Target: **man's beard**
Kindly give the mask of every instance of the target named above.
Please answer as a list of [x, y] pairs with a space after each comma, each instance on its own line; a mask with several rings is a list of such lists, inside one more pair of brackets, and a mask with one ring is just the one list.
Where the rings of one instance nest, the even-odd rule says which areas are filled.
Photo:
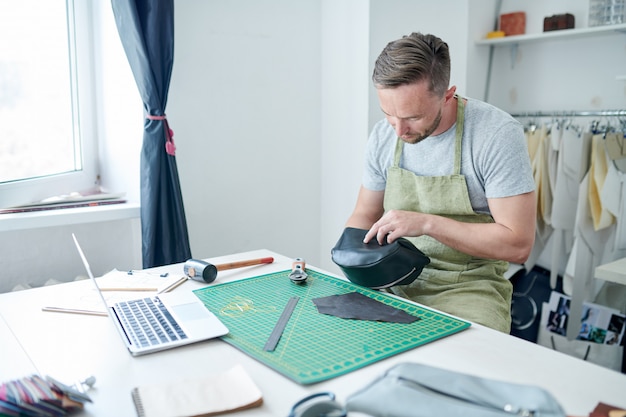
[[440, 109], [435, 119], [429, 128], [427, 128], [423, 134], [419, 134], [415, 137], [406, 138], [400, 137], [405, 142], [411, 144], [416, 144], [429, 137], [438, 127], [441, 121], [442, 117], [442, 110]]

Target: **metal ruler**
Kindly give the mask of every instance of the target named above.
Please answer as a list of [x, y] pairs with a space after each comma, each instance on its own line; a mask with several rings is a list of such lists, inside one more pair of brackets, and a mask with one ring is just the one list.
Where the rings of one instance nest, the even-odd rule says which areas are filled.
[[273, 351], [276, 347], [292, 314], [299, 300], [299, 297], [295, 296], [290, 298], [280, 317], [268, 339], [264, 347], [264, 351]]

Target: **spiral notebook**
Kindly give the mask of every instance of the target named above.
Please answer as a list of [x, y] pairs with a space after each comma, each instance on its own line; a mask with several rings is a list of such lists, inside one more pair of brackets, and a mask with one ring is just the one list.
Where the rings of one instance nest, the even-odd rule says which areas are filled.
[[241, 365], [237, 365], [222, 373], [209, 375], [199, 378], [179, 379], [164, 383], [147, 384], [134, 388], [131, 393], [136, 410], [139, 417], [211, 416], [260, 406], [263, 402], [262, 393]]

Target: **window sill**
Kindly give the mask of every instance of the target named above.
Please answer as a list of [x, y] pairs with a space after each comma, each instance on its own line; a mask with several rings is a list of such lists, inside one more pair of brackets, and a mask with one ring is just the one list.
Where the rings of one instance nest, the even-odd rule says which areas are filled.
[[0, 214], [0, 232], [40, 228], [58, 226], [64, 226], [76, 224], [101, 222], [136, 218], [140, 218], [140, 205], [132, 202], [107, 206], [84, 207], [21, 213]]

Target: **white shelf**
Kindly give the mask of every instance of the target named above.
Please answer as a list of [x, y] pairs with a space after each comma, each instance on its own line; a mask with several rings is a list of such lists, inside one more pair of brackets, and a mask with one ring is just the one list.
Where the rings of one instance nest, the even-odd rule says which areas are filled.
[[626, 24], [619, 24], [615, 25], [608, 25], [576, 29], [577, 28], [551, 31], [534, 34], [529, 34], [510, 36], [499, 38], [477, 40], [475, 45], [482, 46], [490, 46], [515, 45], [525, 43], [538, 42], [551, 39], [588, 37], [593, 36], [607, 34], [611, 32], [619, 32], [626, 33]]
[[604, 280], [614, 282], [620, 284], [626, 285], [626, 258], [622, 258], [622, 259], [596, 267], [595, 272], [595, 278], [603, 279]]

